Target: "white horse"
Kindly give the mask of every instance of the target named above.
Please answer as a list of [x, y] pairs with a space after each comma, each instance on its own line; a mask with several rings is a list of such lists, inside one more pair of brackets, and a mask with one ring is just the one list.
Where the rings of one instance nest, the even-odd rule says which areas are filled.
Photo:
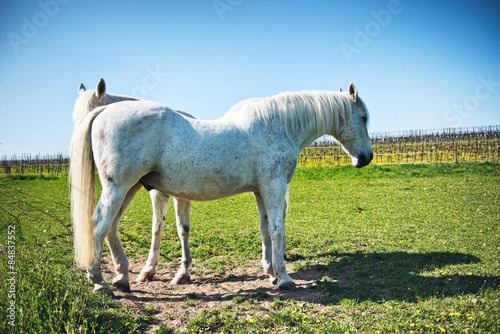
[[[108, 240], [118, 274], [113, 280], [115, 287], [129, 291], [128, 262], [118, 239], [117, 228], [122, 213], [140, 188], [155, 189], [164, 195], [174, 197], [177, 215], [177, 226], [182, 248], [181, 266], [173, 281], [181, 283], [190, 279], [189, 268], [192, 261], [188, 239], [190, 227], [189, 220], [190, 200], [212, 200], [246, 192], [253, 192], [258, 206], [263, 252], [263, 266], [271, 281], [284, 290], [295, 286], [287, 272], [284, 260], [284, 215], [288, 185], [292, 179], [300, 152], [312, 141], [325, 134], [333, 135], [351, 157], [353, 166], [360, 167], [367, 166], [374, 156], [367, 130], [368, 112], [352, 83], [347, 92], [309, 91], [281, 94], [267, 98], [246, 100], [234, 106], [222, 118], [212, 121], [198, 120], [185, 116], [157, 103], [145, 101], [123, 101], [94, 109], [77, 124], [72, 137], [70, 154], [71, 162], [70, 176], [72, 184], [72, 210], [75, 239], [75, 259], [77, 264], [87, 268], [87, 275], [94, 284], [94, 292], [109, 291], [110, 287], [103, 279], [100, 266], [104, 237]], [[102, 192], [99, 202], [95, 207], [94, 163], [97, 167], [102, 185]]]
[[[169, 196], [165, 196], [155, 189], [149, 189], [149, 193], [151, 198], [153, 210], [152, 231], [152, 238], [150, 250], [146, 263], [136, 281], [141, 282], [152, 279], [156, 272], [156, 265], [158, 264], [161, 241], [161, 237], [165, 226], [165, 217], [168, 206]], [[139, 101], [140, 99], [128, 96], [109, 94], [106, 93], [106, 84], [102, 77], [99, 81], [95, 90], [87, 90], [85, 86], [81, 83], [78, 90], [79, 96], [74, 105], [73, 119], [76, 124], [80, 122], [91, 110], [97, 107], [103, 106], [122, 101]], [[173, 110], [187, 117], [194, 118], [192, 115], [180, 110]], [[119, 249], [112, 249], [111, 255], [120, 254]], [[107, 243], [111, 247], [115, 247], [117, 243]], [[126, 286], [118, 286], [119, 289], [127, 290]], [[171, 282], [175, 284], [184, 282]]]

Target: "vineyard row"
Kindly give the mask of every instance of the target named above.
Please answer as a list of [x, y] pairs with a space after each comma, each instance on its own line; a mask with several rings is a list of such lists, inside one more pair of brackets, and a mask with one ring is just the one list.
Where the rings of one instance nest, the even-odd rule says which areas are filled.
[[[407, 131], [395, 134], [370, 134], [374, 155], [373, 164], [428, 163], [449, 163], [491, 161], [500, 161], [500, 125], [494, 126], [459, 129], [446, 129], [434, 132], [420, 130], [416, 131]], [[24, 154], [19, 157], [14, 156], [9, 159], [5, 155], [0, 162], [0, 175], [13, 174], [27, 174], [68, 175], [69, 159], [61, 153], [55, 155], [33, 156]], [[351, 159], [336, 142], [323, 140], [308, 147], [299, 155], [298, 167], [325, 166], [343, 166], [351, 164]]]
[[[500, 126], [489, 126], [463, 129], [446, 129], [434, 132], [420, 130], [416, 131], [407, 131], [395, 134], [376, 134], [371, 136], [374, 158], [371, 163], [376, 164], [423, 163], [432, 163], [494, 161], [500, 161]], [[308, 147], [300, 154], [298, 166], [342, 166], [351, 164], [350, 158], [337, 143], [324, 141]]]

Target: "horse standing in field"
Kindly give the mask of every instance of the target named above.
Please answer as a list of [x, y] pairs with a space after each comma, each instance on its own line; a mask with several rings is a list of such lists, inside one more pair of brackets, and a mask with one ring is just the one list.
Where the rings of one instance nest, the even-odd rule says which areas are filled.
[[[153, 212], [152, 229], [152, 238], [150, 250], [146, 263], [136, 280], [139, 282], [150, 280], [154, 277], [159, 259], [159, 255], [161, 242], [161, 237], [164, 229], [166, 212], [168, 207], [169, 197], [162, 194], [158, 191], [150, 188], [149, 192], [152, 203]], [[90, 111], [97, 107], [103, 106], [122, 101], [139, 101], [140, 99], [127, 96], [110, 94], [106, 93], [106, 86], [105, 82], [101, 77], [95, 90], [87, 90], [85, 86], [81, 83], [78, 90], [79, 96], [74, 105], [73, 119], [76, 124], [80, 122]], [[172, 110], [190, 118], [194, 118], [192, 115], [180, 110]], [[119, 262], [113, 259], [113, 263], [120, 263], [121, 267], [126, 260], [126, 257]], [[120, 254], [119, 249], [115, 249], [111, 253], [113, 257], [117, 254]], [[108, 242], [109, 247], [117, 247], [118, 243], [112, 243]], [[173, 284], [182, 283], [184, 282], [171, 281]], [[122, 287], [117, 287], [127, 290], [126, 286]], [[117, 275], [121, 274], [117, 268]], [[118, 277], [114, 279], [119, 279], [119, 275]]]
[[[112, 280], [116, 288], [129, 291], [128, 262], [117, 236], [117, 226], [124, 211], [141, 186], [176, 198], [177, 226], [182, 248], [181, 266], [173, 281], [179, 283], [189, 280], [189, 268], [192, 261], [188, 239], [190, 227], [189, 219], [190, 201], [214, 200], [244, 192], [253, 192], [257, 202], [262, 240], [263, 266], [271, 281], [282, 289], [293, 288], [294, 284], [286, 271], [284, 259], [284, 215], [288, 186], [294, 174], [300, 152], [315, 139], [325, 134], [333, 135], [351, 157], [353, 166], [360, 167], [367, 166], [374, 156], [367, 131], [368, 111], [352, 83], [347, 92], [309, 91], [281, 94], [267, 98], [246, 100], [235, 105], [222, 117], [213, 121], [198, 120], [183, 115], [157, 103], [145, 101], [122, 101], [94, 109], [76, 124], [71, 143], [70, 156], [71, 161], [70, 176], [72, 187], [72, 210], [75, 239], [75, 259], [77, 264], [87, 268], [87, 275], [94, 284], [94, 292], [111, 290], [101, 274], [101, 260], [104, 237], [108, 240], [118, 276]], [[99, 202], [95, 207], [94, 163], [97, 167], [102, 185], [102, 192]]]

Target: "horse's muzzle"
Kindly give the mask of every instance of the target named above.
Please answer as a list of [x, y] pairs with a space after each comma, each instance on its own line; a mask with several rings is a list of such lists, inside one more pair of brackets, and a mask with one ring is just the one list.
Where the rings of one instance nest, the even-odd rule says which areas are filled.
[[367, 154], [363, 153], [356, 156], [356, 160], [354, 164], [355, 167], [360, 168], [366, 166], [372, 161], [373, 157], [373, 152], [371, 152]]

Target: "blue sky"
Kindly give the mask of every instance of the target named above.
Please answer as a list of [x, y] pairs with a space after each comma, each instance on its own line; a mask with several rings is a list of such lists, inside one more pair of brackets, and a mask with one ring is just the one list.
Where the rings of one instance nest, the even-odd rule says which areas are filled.
[[270, 96], [285, 91], [346, 89], [350, 82], [354, 83], [371, 113], [370, 132], [490, 125], [500, 124], [500, 4], [496, 1], [426, 1], [422, 0], [342, 1], [333, 0], [299, 1], [228, 0], [96, 1], [61, 0], [19, 1], [0, 1], [0, 158], [6, 155], [67, 153], [73, 128], [71, 114], [80, 81], [92, 89], [103, 76], [110, 93], [132, 95], [160, 102], [172, 108], [185, 110], [202, 119], [214, 119], [223, 115], [232, 105], [246, 98]]

